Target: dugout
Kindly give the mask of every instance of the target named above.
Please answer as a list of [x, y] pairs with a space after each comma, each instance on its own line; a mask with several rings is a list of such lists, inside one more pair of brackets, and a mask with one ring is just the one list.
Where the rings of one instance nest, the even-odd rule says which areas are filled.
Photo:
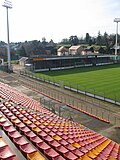
[[83, 56], [68, 56], [58, 57], [60, 56], [52, 57], [42, 57], [32, 58], [31, 62], [32, 62], [33, 67], [34, 71], [39, 71], [52, 70], [72, 68], [74, 67], [91, 66], [102, 65], [109, 64], [113, 62], [110, 57], [111, 56], [105, 55], [87, 55]]

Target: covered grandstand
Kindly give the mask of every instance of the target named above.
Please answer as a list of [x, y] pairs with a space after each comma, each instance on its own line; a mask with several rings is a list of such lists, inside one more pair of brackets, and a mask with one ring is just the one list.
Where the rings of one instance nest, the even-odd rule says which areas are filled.
[[70, 68], [77, 67], [88, 66], [103, 65], [113, 63], [113, 59], [112, 61], [111, 56], [107, 55], [86, 55], [82, 56], [65, 56], [61, 57], [57, 56], [51, 57], [36, 57], [30, 58], [30, 62], [33, 66], [33, 70], [36, 71], [53, 70], [65, 69]]

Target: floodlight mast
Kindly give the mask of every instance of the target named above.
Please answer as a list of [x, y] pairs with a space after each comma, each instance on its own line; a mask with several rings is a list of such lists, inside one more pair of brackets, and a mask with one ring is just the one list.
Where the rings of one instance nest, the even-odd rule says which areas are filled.
[[117, 59], [117, 55], [118, 43], [117, 45], [118, 41], [117, 43], [118, 39], [118, 22], [120, 22], [120, 18], [116, 18], [115, 17], [114, 22], [116, 22], [117, 26], [116, 24], [116, 36], [115, 49], [115, 63]]
[[3, 5], [2, 6], [6, 8], [7, 14], [7, 33], [8, 47], [8, 53], [7, 51], [8, 57], [8, 72], [13, 72], [12, 66], [11, 63], [10, 48], [10, 44], [9, 35], [9, 20], [8, 13], [8, 9], [12, 9], [12, 3], [10, 1], [6, 0], [5, 0]]

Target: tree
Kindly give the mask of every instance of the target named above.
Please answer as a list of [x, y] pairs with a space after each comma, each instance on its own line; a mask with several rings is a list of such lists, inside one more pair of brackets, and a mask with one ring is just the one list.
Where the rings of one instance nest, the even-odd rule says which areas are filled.
[[87, 44], [89, 43], [90, 39], [89, 33], [86, 33], [86, 35], [85, 40]]
[[69, 41], [71, 45], [78, 45], [79, 44], [79, 40], [77, 36], [70, 36]]
[[63, 40], [62, 38], [61, 44], [69, 44], [69, 39], [65, 38]]
[[101, 46], [102, 44], [102, 36], [99, 30], [98, 34], [96, 44]]
[[16, 52], [17, 55], [21, 57], [26, 57], [27, 56], [24, 46], [22, 45]]
[[45, 37], [42, 38], [42, 43], [43, 47], [47, 47], [45, 46], [49, 43], [47, 42]]

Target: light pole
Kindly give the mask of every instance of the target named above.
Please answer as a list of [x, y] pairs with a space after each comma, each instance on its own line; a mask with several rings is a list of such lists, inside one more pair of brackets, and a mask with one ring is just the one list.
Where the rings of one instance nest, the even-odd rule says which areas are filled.
[[116, 24], [116, 36], [115, 49], [115, 63], [117, 59], [117, 53], [118, 45], [117, 43], [118, 39], [117, 41], [118, 37], [117, 39], [118, 33], [118, 22], [120, 22], [120, 18], [116, 18], [115, 17], [114, 22], [116, 22], [117, 26]]
[[12, 3], [10, 1], [6, 0], [5, 0], [3, 5], [2, 6], [6, 8], [7, 14], [7, 33], [8, 47], [8, 53], [7, 51], [8, 57], [8, 72], [13, 72], [12, 66], [11, 63], [10, 48], [9, 34], [9, 22], [8, 13], [8, 9], [11, 9], [12, 7]]

